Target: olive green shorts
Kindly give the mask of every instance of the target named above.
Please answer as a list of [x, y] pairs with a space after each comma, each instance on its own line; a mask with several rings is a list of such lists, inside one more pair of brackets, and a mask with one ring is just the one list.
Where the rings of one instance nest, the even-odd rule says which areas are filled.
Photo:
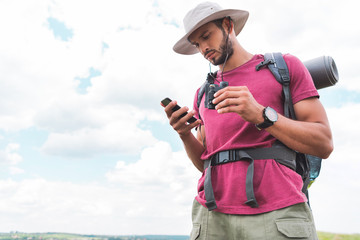
[[298, 204], [285, 208], [266, 213], [254, 215], [232, 215], [211, 211], [204, 207], [195, 200], [194, 199], [192, 214], [193, 228], [190, 236], [190, 240], [268, 240], [295, 239], [317, 240], [318, 239], [311, 211], [307, 203]]

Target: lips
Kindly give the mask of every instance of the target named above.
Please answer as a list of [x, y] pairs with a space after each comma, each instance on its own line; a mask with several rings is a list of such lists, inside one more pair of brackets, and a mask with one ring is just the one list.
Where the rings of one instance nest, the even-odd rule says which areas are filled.
[[216, 51], [212, 50], [207, 52], [206, 51], [205, 58], [208, 60], [212, 59], [215, 54], [215, 52]]

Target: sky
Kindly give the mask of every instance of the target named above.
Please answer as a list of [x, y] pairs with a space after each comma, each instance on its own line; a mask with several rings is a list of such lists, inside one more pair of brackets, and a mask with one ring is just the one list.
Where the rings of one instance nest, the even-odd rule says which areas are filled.
[[[200, 55], [185, 56], [174, 53], [171, 46], [184, 35], [182, 19], [189, 9], [202, 1], [147, 0], [125, 1], [105, 0], [0, 0], [0, 225], [0, 232], [20, 231], [25, 232], [62, 232], [88, 234], [173, 234], [188, 235], [191, 229], [191, 207], [200, 173], [190, 162], [179, 138], [169, 124], [160, 102], [165, 96], [177, 100], [179, 105], [191, 107], [196, 89], [203, 83], [210, 66]], [[355, 0], [342, 1], [326, 0], [310, 1], [225, 0], [218, 3], [223, 7], [250, 11], [249, 19], [238, 39], [243, 47], [253, 54], [271, 52], [291, 53], [303, 61], [322, 56], [330, 56], [335, 60], [339, 74], [339, 82], [333, 87], [319, 90], [321, 100], [327, 112], [334, 139], [334, 152], [323, 163], [320, 176], [310, 188], [310, 201], [318, 231], [342, 233], [360, 233], [360, 169], [358, 151], [360, 144], [360, 86], [359, 75], [360, 35], [358, 5]]]

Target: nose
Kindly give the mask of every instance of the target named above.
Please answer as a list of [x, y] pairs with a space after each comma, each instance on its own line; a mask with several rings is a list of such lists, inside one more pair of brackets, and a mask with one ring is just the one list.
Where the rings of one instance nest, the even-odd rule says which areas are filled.
[[199, 46], [199, 50], [202, 55], [205, 55], [208, 50], [210, 50], [209, 46], [205, 44], [202, 44]]

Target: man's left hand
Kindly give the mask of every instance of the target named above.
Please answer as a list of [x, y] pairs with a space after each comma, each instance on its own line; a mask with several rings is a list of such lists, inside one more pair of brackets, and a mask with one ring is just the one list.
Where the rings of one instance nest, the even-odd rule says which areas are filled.
[[215, 109], [217, 110], [219, 114], [227, 113], [232, 112], [239, 114], [243, 119], [249, 122], [256, 124], [260, 123], [264, 121], [262, 114], [264, 107], [255, 100], [253, 96], [249, 90], [246, 86], [231, 86], [224, 88], [215, 93], [213, 103], [217, 104]]

